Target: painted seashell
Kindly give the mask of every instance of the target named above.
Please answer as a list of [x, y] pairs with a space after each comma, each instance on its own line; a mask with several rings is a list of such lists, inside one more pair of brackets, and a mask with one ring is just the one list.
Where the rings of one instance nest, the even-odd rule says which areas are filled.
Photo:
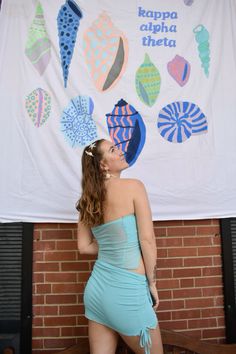
[[164, 107], [162, 109], [159, 114], [157, 122], [157, 126], [160, 134], [164, 139], [170, 142], [177, 143], [181, 143], [188, 139], [192, 136], [207, 133], [208, 127], [206, 117], [199, 107], [195, 104], [190, 102], [182, 101], [171, 103]]
[[46, 91], [41, 88], [37, 88], [28, 95], [25, 102], [25, 106], [30, 118], [35, 126], [38, 127], [42, 126], [47, 120], [49, 118], [51, 110], [51, 99], [50, 95]]
[[31, 25], [28, 32], [27, 42], [26, 44], [25, 53], [28, 58], [33, 65], [41, 76], [43, 74], [50, 60], [51, 56], [51, 43], [47, 33], [44, 17], [42, 5], [38, 2], [36, 10], [35, 16]]
[[136, 73], [135, 84], [137, 93], [141, 101], [150, 107], [156, 102], [160, 89], [161, 79], [159, 71], [151, 61], [148, 55], [149, 54], [145, 54], [144, 62], [142, 64], [138, 69]]
[[93, 102], [91, 98], [87, 96], [78, 96], [70, 100], [68, 106], [64, 110], [61, 119], [60, 124], [61, 130], [66, 140], [70, 146], [74, 148], [79, 146], [83, 146], [87, 145], [97, 138], [97, 131], [95, 123], [92, 118], [94, 106]]
[[67, 87], [67, 83], [69, 72], [69, 67], [71, 62], [75, 44], [78, 30], [81, 18], [83, 17], [80, 8], [74, 0], [66, 0], [65, 4], [60, 8], [57, 18], [58, 33], [59, 39], [59, 43], [61, 60], [61, 64], [63, 73], [64, 83], [64, 87]]
[[169, 73], [173, 78], [180, 86], [184, 86], [188, 81], [190, 74], [190, 69], [191, 69], [190, 65], [186, 59], [178, 55], [176, 55], [173, 59], [172, 61], [168, 62], [167, 67], [167, 69]]
[[185, 5], [190, 6], [193, 4], [194, 0], [183, 0]]
[[125, 158], [127, 162], [130, 166], [134, 164], [138, 157], [141, 152], [145, 142], [146, 133], [146, 129], [142, 118], [132, 105], [121, 99], [115, 106], [111, 113], [106, 114], [107, 120], [107, 124], [110, 136], [115, 145], [119, 146], [120, 149], [124, 152]]
[[195, 38], [198, 44], [198, 48], [199, 56], [201, 61], [201, 65], [203, 68], [204, 72], [207, 77], [209, 76], [210, 53], [209, 44], [209, 33], [206, 28], [202, 25], [200, 24], [193, 29], [194, 35], [195, 33]]
[[100, 91], [104, 91], [113, 87], [121, 77], [125, 69], [128, 57], [128, 43], [123, 33], [116, 28], [107, 14], [104, 11], [92, 24], [86, 31], [84, 34], [84, 52], [89, 71], [97, 89]]

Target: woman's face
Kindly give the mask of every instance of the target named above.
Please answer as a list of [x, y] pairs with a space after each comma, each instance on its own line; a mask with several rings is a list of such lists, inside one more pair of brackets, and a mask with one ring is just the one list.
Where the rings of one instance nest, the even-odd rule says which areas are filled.
[[107, 170], [111, 173], [116, 174], [114, 173], [119, 173], [123, 170], [127, 168], [129, 166], [127, 162], [126, 161], [123, 151], [121, 150], [110, 141], [106, 140], [101, 143], [101, 149], [103, 156], [102, 160], [101, 161], [101, 165], [102, 169]]

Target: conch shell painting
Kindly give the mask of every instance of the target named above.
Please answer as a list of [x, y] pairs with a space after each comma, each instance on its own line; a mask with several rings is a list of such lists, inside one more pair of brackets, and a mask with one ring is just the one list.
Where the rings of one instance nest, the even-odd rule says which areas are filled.
[[27, 41], [25, 51], [26, 55], [32, 64], [41, 76], [43, 74], [50, 60], [51, 56], [51, 43], [47, 33], [44, 17], [42, 5], [38, 2], [36, 9], [35, 15], [31, 25], [28, 31]]
[[84, 33], [84, 38], [83, 42], [85, 58], [93, 81], [97, 90], [104, 91], [113, 87], [121, 77], [125, 69], [128, 57], [128, 43], [123, 33], [115, 27], [110, 18], [104, 11]]
[[124, 153], [125, 158], [127, 162], [130, 166], [134, 164], [141, 152], [145, 142], [146, 134], [146, 129], [142, 118], [140, 115], [132, 105], [128, 104], [125, 100], [121, 99], [115, 106], [111, 113], [106, 114], [107, 120], [107, 124], [110, 136], [115, 145], [119, 147]]
[[41, 88], [37, 88], [28, 95], [25, 102], [25, 106], [29, 116], [33, 123], [36, 127], [40, 127], [46, 122], [50, 115], [51, 109], [51, 98], [49, 94], [44, 90]]
[[158, 95], [160, 91], [161, 79], [160, 74], [158, 70], [154, 64], [151, 61], [148, 55], [149, 54], [145, 54], [144, 62], [142, 64], [138, 69], [136, 73], [135, 82], [136, 90], [139, 97], [141, 101], [150, 107], [156, 102]]
[[57, 18], [58, 31], [60, 52], [61, 60], [61, 64], [63, 73], [64, 83], [64, 87], [67, 87], [67, 83], [69, 72], [69, 68], [72, 58], [75, 44], [80, 21], [82, 17], [82, 13], [77, 3], [73, 0], [66, 0], [65, 4], [60, 8]]
[[172, 61], [168, 62], [167, 67], [167, 69], [169, 73], [172, 77], [181, 87], [185, 85], [188, 81], [190, 75], [190, 71], [191, 67], [188, 61], [182, 57], [178, 55], [176, 55], [173, 59]]
[[78, 96], [70, 100], [68, 106], [64, 110], [62, 114], [60, 124], [61, 130], [66, 140], [71, 147], [75, 148], [79, 146], [81, 147], [86, 145], [90, 143], [97, 138], [97, 131], [95, 123], [92, 118], [94, 106], [93, 102], [91, 98], [87, 96]]
[[202, 134], [207, 133], [208, 129], [208, 125], [205, 114], [201, 110], [196, 104], [190, 102], [184, 101], [177, 101], [169, 104], [162, 108], [158, 116], [157, 125], [160, 135], [166, 140], [173, 143], [181, 143], [193, 136]]
[[195, 38], [198, 44], [198, 49], [199, 57], [201, 61], [201, 65], [203, 69], [206, 76], [208, 77], [209, 75], [210, 56], [209, 41], [209, 33], [205, 27], [202, 25], [200, 24], [194, 28], [193, 31], [195, 35]]

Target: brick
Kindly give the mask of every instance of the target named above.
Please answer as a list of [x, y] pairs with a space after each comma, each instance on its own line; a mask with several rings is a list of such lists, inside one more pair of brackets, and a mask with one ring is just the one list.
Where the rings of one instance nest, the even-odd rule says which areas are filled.
[[208, 338], [220, 338], [220, 337], [224, 338], [225, 336], [225, 328], [216, 328], [214, 329], [205, 329], [202, 331], [202, 335], [203, 339]]
[[43, 295], [39, 295], [36, 294], [33, 296], [32, 303], [33, 301], [33, 305], [42, 304], [44, 304], [45, 298], [45, 296]]
[[56, 230], [52, 229], [54, 230], [42, 230], [42, 240], [56, 240], [60, 239], [68, 240], [73, 239], [73, 235], [72, 230]]
[[56, 249], [59, 250], [77, 250], [77, 242], [75, 241], [57, 241], [56, 244]]
[[186, 257], [197, 256], [197, 249], [195, 248], [185, 247], [181, 247], [183, 248], [168, 249], [168, 257]]
[[188, 328], [205, 328], [203, 329], [210, 327], [215, 327], [217, 326], [217, 322], [215, 318], [206, 318], [204, 319], [200, 319], [188, 320]]
[[40, 261], [43, 261], [44, 259], [44, 253], [40, 252], [38, 252], [34, 251], [33, 254], [33, 263]]
[[192, 277], [201, 276], [201, 268], [184, 268], [180, 269], [174, 269], [173, 272], [173, 277], [175, 278]]
[[201, 330], [197, 329], [193, 330], [187, 329], [184, 333], [184, 334], [193, 338], [199, 339], [200, 337], [201, 339]]
[[55, 250], [55, 245], [57, 244], [53, 241], [39, 241], [34, 244], [34, 247], [35, 251], [48, 251]]
[[162, 321], [161, 324], [161, 328], [171, 330], [175, 330], [180, 331], [178, 330], [183, 330], [187, 329], [187, 321], [185, 320], [179, 321], [175, 321], [171, 320], [173, 321]]
[[36, 289], [37, 294], [42, 294], [51, 293], [51, 285], [49, 284], [37, 284], [36, 287], [37, 291]]
[[77, 303], [77, 296], [75, 295], [46, 295], [46, 304], [72, 304]]
[[156, 241], [157, 247], [181, 247], [183, 243], [182, 240], [182, 238], [178, 238], [174, 237], [170, 238], [165, 238], [161, 237], [163, 238], [158, 238]]
[[200, 310], [183, 310], [183, 309], [180, 311], [173, 311], [172, 314], [172, 320], [188, 319], [193, 318], [199, 318], [200, 316]]
[[184, 267], [200, 267], [211, 266], [213, 264], [213, 260], [212, 257], [194, 257], [190, 258], [183, 259]]
[[39, 306], [34, 306], [33, 309], [34, 316], [45, 316], [58, 315], [58, 306], [46, 306], [40, 305], [42, 306], [37, 305]]
[[42, 327], [43, 325], [43, 318], [41, 317], [33, 317], [32, 322], [32, 326], [35, 327]]
[[222, 265], [222, 261], [221, 252], [220, 255], [216, 256], [213, 257], [213, 265]]
[[34, 230], [33, 235], [33, 240], [35, 241], [39, 241], [41, 236], [41, 232], [39, 229], [38, 231]]
[[214, 299], [212, 298], [201, 298], [197, 299], [186, 299], [186, 308], [199, 308], [210, 307], [214, 307]]
[[66, 348], [76, 344], [76, 339], [74, 338], [62, 338], [54, 339], [50, 338], [52, 339], [45, 339], [44, 342], [44, 347], [47, 348]]
[[224, 316], [224, 309], [219, 307], [218, 308], [216, 307], [212, 307], [214, 308], [201, 309], [201, 317], [205, 318], [206, 317], [213, 317]]
[[89, 278], [91, 274], [90, 272], [85, 272], [83, 273], [81, 272], [77, 274], [78, 282], [87, 282], [87, 281]]
[[189, 288], [194, 286], [194, 281], [193, 279], [189, 279], [185, 278], [187, 279], [180, 279], [180, 287], [183, 288]]
[[84, 314], [82, 315], [77, 316], [77, 326], [86, 326], [88, 325], [88, 321], [87, 318], [85, 318]]
[[61, 270], [64, 271], [86, 271], [90, 270], [90, 266], [89, 262], [84, 262], [79, 261], [75, 262], [65, 262], [61, 263]]
[[32, 342], [32, 346], [34, 349], [43, 348], [43, 339], [34, 339], [33, 337]]
[[167, 256], [167, 250], [165, 249], [157, 249], [157, 258], [166, 258]]
[[170, 259], [171, 258], [167, 259], [157, 259], [157, 268], [166, 268], [170, 269], [168, 268], [182, 267], [183, 265], [183, 259], [181, 258], [176, 258]]
[[45, 337], [59, 337], [60, 333], [60, 328], [53, 328], [37, 327], [32, 329], [32, 334], [34, 338], [40, 337], [38, 338]]
[[66, 283], [68, 284], [52, 284], [52, 293], [56, 294], [61, 293], [65, 294], [67, 293], [69, 294], [74, 293], [72, 294], [82, 293], [84, 290], [84, 284], [82, 283], [78, 284], [74, 283], [75, 284]]
[[172, 220], [174, 221], [168, 220], [164, 220], [166, 221], [155, 221], [154, 223], [154, 227], [170, 227], [181, 226], [183, 225], [183, 221], [181, 220]]
[[201, 289], [197, 288], [185, 289], [173, 290], [173, 296], [175, 299], [178, 298], [184, 298], [184, 299], [197, 297], [201, 297], [202, 294]]
[[198, 247], [198, 254], [200, 257], [203, 256], [212, 255], [216, 255], [221, 254], [221, 247], [217, 246], [213, 246], [209, 247]]
[[59, 263], [45, 262], [37, 262], [39, 263], [35, 263], [33, 267], [33, 271], [36, 272], [44, 272], [59, 271]]
[[69, 305], [67, 306], [63, 305], [65, 306], [60, 306], [59, 309], [59, 314], [62, 315], [71, 315], [84, 314], [84, 306], [82, 305]]
[[71, 337], [86, 336], [88, 335], [88, 328], [84, 326], [79, 326], [81, 327], [75, 326], [77, 327], [67, 327], [61, 328], [61, 336], [67, 337]]
[[171, 289], [178, 288], [180, 287], [179, 280], [175, 279], [160, 279], [158, 280], [157, 281], [157, 288], [160, 289]]
[[158, 320], [161, 321], [165, 321], [169, 320], [170, 322], [171, 318], [171, 313], [166, 311], [162, 312], [158, 311]]
[[33, 272], [33, 280], [32, 278], [33, 283], [44, 283], [44, 275], [43, 273], [39, 273]]
[[54, 230], [59, 228], [59, 224], [57, 223], [35, 223], [34, 226], [34, 230], [39, 230], [46, 229], [50, 230], [50, 229]]
[[184, 245], [185, 246], [199, 246], [212, 245], [212, 237], [203, 237], [199, 236], [197, 237], [186, 237], [183, 239]]
[[158, 293], [160, 300], [171, 299], [172, 297], [172, 291], [170, 290], [164, 290], [158, 289]]
[[202, 268], [202, 276], [208, 276], [221, 275], [222, 273], [222, 268], [220, 267], [206, 267]]
[[157, 277], [159, 279], [167, 278], [171, 278], [173, 277], [172, 274], [172, 270], [170, 269], [157, 269], [157, 273], [156, 271]]
[[76, 273], [70, 273], [64, 272], [66, 273], [60, 272], [58, 273], [46, 273], [45, 276], [45, 282], [56, 283], [67, 283], [76, 282]]
[[222, 277], [216, 276], [212, 277], [208, 277], [198, 278], [195, 279], [195, 286], [198, 287], [202, 287], [217, 286], [221, 286], [222, 284]]
[[194, 226], [199, 225], [211, 225], [212, 223], [211, 219], [206, 219], [202, 220], [184, 220], [183, 223], [185, 225], [190, 225]]
[[49, 317], [45, 317], [44, 320], [44, 324], [47, 328], [47, 326], [52, 327], [70, 326], [75, 326], [76, 324], [76, 316], [51, 316]]
[[167, 235], [170, 236], [182, 236], [195, 235], [195, 227], [178, 227], [174, 228], [168, 228], [167, 231]]
[[173, 300], [169, 301], [169, 300], [164, 301], [162, 300], [159, 305], [158, 308], [158, 312], [165, 310], [166, 311], [181, 309], [185, 308], [184, 307], [184, 300]]
[[75, 229], [77, 230], [78, 223], [69, 223], [71, 224], [65, 223], [60, 223], [59, 225], [59, 229]]
[[199, 235], [212, 235], [219, 234], [219, 227], [217, 226], [198, 226], [196, 229], [196, 234]]
[[163, 227], [162, 229], [162, 227], [156, 228], [158, 227], [154, 227], [154, 233], [156, 237], [160, 237], [168, 235], [167, 234], [167, 229]]
[[49, 252], [45, 253], [45, 261], [69, 261], [76, 260], [76, 252], [74, 251], [69, 251], [65, 252], [59, 251], [54, 252]]

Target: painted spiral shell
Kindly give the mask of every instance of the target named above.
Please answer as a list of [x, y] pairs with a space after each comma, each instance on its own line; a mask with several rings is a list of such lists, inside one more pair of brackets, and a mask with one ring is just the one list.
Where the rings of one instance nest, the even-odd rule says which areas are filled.
[[157, 125], [160, 135], [166, 140], [173, 143], [181, 143], [188, 139], [192, 136], [207, 133], [208, 127], [206, 117], [199, 107], [195, 104], [190, 102], [184, 101], [180, 101], [176, 102], [173, 102], [162, 108], [158, 116]]
[[187, 60], [184, 58], [178, 55], [176, 55], [173, 59], [172, 61], [168, 62], [167, 67], [167, 69], [169, 73], [172, 77], [181, 87], [185, 85], [188, 81], [190, 74], [191, 67]]
[[82, 13], [79, 7], [75, 1], [71, 0], [66, 0], [65, 4], [60, 8], [57, 18], [58, 33], [59, 39], [59, 43], [61, 60], [61, 64], [63, 73], [64, 83], [64, 87], [67, 87], [67, 83], [69, 72], [69, 68], [72, 58], [75, 44], [80, 21], [82, 17]]
[[144, 62], [142, 64], [138, 69], [136, 73], [135, 82], [136, 90], [139, 97], [142, 102], [151, 107], [156, 102], [158, 95], [160, 91], [161, 79], [160, 74], [158, 70], [154, 64], [151, 61], [148, 55], [149, 54], [145, 54]]
[[203, 69], [205, 74], [208, 78], [209, 74], [210, 58], [210, 50], [209, 37], [209, 33], [206, 28], [202, 25], [200, 24], [193, 29], [194, 35], [195, 33], [195, 38], [198, 44], [198, 49], [199, 57], [201, 61], [201, 65]]
[[89, 71], [96, 87], [100, 91], [104, 91], [113, 87], [121, 77], [125, 69], [128, 57], [128, 44], [124, 34], [115, 27], [110, 18], [104, 11], [84, 33], [84, 41], [83, 39], [84, 53]]
[[61, 119], [60, 124], [61, 130], [66, 140], [70, 146], [74, 148], [80, 146], [84, 146], [90, 143], [97, 138], [97, 131], [95, 123], [92, 118], [92, 114], [94, 107], [93, 101], [90, 97], [86, 96], [78, 96], [70, 100], [68, 106], [64, 110]]
[[41, 76], [43, 74], [50, 60], [51, 56], [51, 43], [46, 29], [43, 11], [42, 5], [38, 2], [36, 10], [35, 16], [31, 25], [28, 32], [27, 41], [25, 51], [26, 55], [32, 64]]
[[51, 110], [51, 98], [49, 94], [44, 90], [41, 88], [37, 88], [28, 95], [25, 102], [25, 106], [29, 116], [35, 126], [38, 127], [42, 126], [47, 120], [49, 118]]
[[146, 133], [146, 129], [142, 118], [135, 108], [122, 99], [115, 105], [115, 106], [111, 113], [106, 114], [107, 120], [107, 124], [110, 136], [115, 145], [117, 145], [121, 148], [124, 153], [126, 161], [130, 166], [134, 164], [138, 157], [141, 152], [145, 142]]

